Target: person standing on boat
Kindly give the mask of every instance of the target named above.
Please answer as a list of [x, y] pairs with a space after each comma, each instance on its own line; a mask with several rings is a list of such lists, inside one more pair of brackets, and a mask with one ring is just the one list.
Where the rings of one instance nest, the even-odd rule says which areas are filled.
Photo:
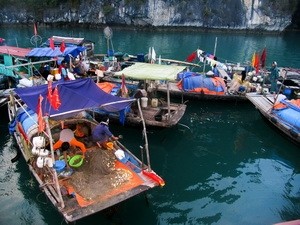
[[113, 135], [109, 128], [108, 123], [109, 125], [109, 120], [106, 116], [100, 123], [100, 124], [97, 125], [92, 132], [92, 135], [93, 141], [97, 142], [97, 144], [102, 146], [102, 147], [106, 148], [108, 147], [107, 144], [110, 140], [110, 139], [114, 141], [118, 140], [119, 138]]
[[276, 93], [278, 92], [277, 87], [277, 83], [279, 76], [279, 69], [277, 67], [277, 62], [273, 61], [275, 62], [272, 62], [272, 66], [270, 70], [271, 74], [270, 72], [270, 77], [269, 77], [271, 84], [270, 92], [272, 93]]
[[61, 79], [66, 80], [68, 80], [68, 75], [67, 62], [64, 60], [63, 59], [60, 65], [58, 71], [60, 75], [61, 73]]
[[219, 77], [219, 72], [217, 68], [217, 66], [215, 63], [213, 66], [212, 72], [213, 71], [215, 77]]

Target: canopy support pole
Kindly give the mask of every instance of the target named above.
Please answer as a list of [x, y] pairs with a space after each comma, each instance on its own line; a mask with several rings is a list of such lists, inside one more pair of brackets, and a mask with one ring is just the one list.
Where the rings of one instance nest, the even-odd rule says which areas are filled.
[[167, 120], [169, 121], [170, 117], [170, 90], [169, 81], [167, 81], [167, 98], [168, 112]]
[[[61, 208], [64, 208], [65, 206], [61, 193], [60, 187], [59, 185], [57, 173], [55, 169], [53, 167], [52, 169], [56, 191], [57, 192], [59, 201], [61, 205]], [[55, 161], [54, 152], [53, 144], [53, 141], [49, 124], [48, 117], [44, 117], [46, 126], [46, 130], [48, 134], [50, 145], [51, 152], [51, 156], [54, 164]]]
[[142, 120], [143, 130], [143, 135], [145, 139], [145, 148], [147, 160], [148, 167], [148, 171], [150, 172], [152, 171], [150, 161], [150, 157], [148, 144], [148, 140], [147, 136], [146, 127], [144, 119], [141, 108], [140, 103], [140, 99], [137, 99], [138, 107], [140, 115]]
[[217, 42], [217, 36], [215, 39], [214, 52], [214, 56], [216, 56]]

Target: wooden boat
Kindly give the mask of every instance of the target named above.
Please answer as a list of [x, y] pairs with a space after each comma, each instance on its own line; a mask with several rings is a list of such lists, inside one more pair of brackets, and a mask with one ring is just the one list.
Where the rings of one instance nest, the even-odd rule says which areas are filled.
[[[126, 87], [129, 92], [132, 93], [131, 97], [140, 99], [141, 105], [142, 116], [141, 116], [137, 106], [137, 104], [132, 104], [129, 108], [125, 110], [125, 118], [120, 120], [123, 117], [118, 113], [109, 113], [108, 116], [115, 121], [124, 124], [129, 125], [138, 126], [142, 125], [142, 120], [144, 120], [147, 127], [151, 127], [164, 128], [171, 127], [177, 125], [184, 114], [186, 109], [186, 104], [176, 103], [172, 102], [168, 105], [164, 99], [154, 98], [156, 97], [148, 98], [146, 91], [142, 89], [138, 89], [136, 85], [131, 84]], [[119, 95], [122, 91], [122, 84], [115, 80], [115, 83], [111, 82], [102, 82], [97, 84], [100, 88], [110, 94], [115, 95]], [[99, 113], [101, 120], [101, 115], [108, 113], [98, 109], [93, 109], [93, 112]]]
[[300, 223], [300, 219], [298, 219], [296, 220], [284, 222], [282, 222], [274, 224], [272, 225], [299, 225]]
[[15, 86], [17, 82], [17, 80], [19, 80], [28, 74], [31, 75], [32, 70], [28, 70], [28, 67], [25, 67], [22, 65], [28, 63], [28, 58], [27, 60], [26, 55], [32, 50], [28, 48], [23, 48], [12, 46], [8, 46], [4, 45], [6, 46], [0, 46], [0, 60], [0, 72], [1, 80], [0, 89], [2, 90], [10, 88]]
[[[204, 64], [202, 71], [196, 71], [194, 72], [190, 69], [183, 72], [176, 77], [176, 82], [171, 82], [157, 83], [156, 86], [157, 91], [164, 94], [169, 92], [172, 97], [179, 97], [182, 99], [211, 100], [230, 101], [248, 101], [245, 95], [248, 92], [253, 92], [260, 88], [260, 82], [251, 82], [250, 84], [251, 77], [247, 77], [243, 82], [242, 79], [241, 72], [246, 68], [238, 64], [226, 63], [222, 63], [213, 56], [199, 49], [197, 49], [191, 56], [193, 60], [189, 60], [191, 62], [198, 57], [200, 63]], [[212, 68], [215, 64], [218, 75], [217, 77], [211, 70], [207, 71], [207, 68]], [[196, 68], [193, 65], [189, 67]]]
[[282, 86], [283, 93], [289, 98], [293, 99], [297, 99], [300, 98], [300, 69], [294, 68], [281, 67], [279, 68], [280, 74], [278, 81]]
[[[127, 88], [134, 91], [135, 95], [129, 97], [135, 97], [141, 99], [143, 115], [147, 126], [160, 127], [169, 127], [174, 126], [179, 123], [185, 112], [186, 108], [186, 104], [182, 103], [171, 102], [169, 94], [167, 95], [167, 99], [165, 100], [157, 96], [153, 87], [153, 83], [162, 80], [174, 80], [178, 73], [187, 67], [184, 66], [163, 65], [137, 62], [125, 67], [122, 71], [114, 72], [112, 76], [106, 76], [102, 78], [103, 81], [107, 81], [119, 84], [119, 88], [120, 88], [122, 81], [121, 76], [124, 80], [124, 84], [130, 84], [134, 88]], [[141, 119], [133, 105], [126, 118], [127, 121], [133, 124], [140, 124]]]
[[84, 56], [92, 56], [94, 53], [94, 47], [95, 49], [94, 42], [93, 42], [84, 38], [72, 37], [56, 36], [52, 36], [45, 42], [40, 46], [43, 47], [51, 47], [52, 43], [54, 47], [60, 47], [63, 42], [65, 46], [68, 47], [84, 47], [85, 49], [85, 51], [83, 53]]
[[68, 59], [68, 61], [70, 57], [75, 57], [87, 49], [79, 46], [71, 46], [65, 48], [64, 52], [60, 51], [59, 47], [56, 47], [53, 49], [47, 47], [28, 49], [30, 48], [22, 48], [10, 46], [0, 46], [0, 58], [3, 58], [4, 60], [0, 62], [0, 95], [1, 103], [0, 105], [6, 101], [9, 95], [9, 91], [17, 87], [30, 87], [45, 84], [47, 79], [49, 75], [53, 75], [54, 78], [58, 73], [58, 68], [56, 68], [56, 62], [59, 58], [61, 59]]
[[[103, 210], [154, 187], [164, 185], [162, 178], [151, 170], [147, 136], [144, 128], [145, 143], [142, 156], [147, 156], [147, 165], [141, 160], [130, 152], [123, 144], [118, 141], [109, 144], [109, 148], [104, 148], [89, 139], [92, 130], [98, 123], [92, 116], [86, 113], [87, 108], [100, 107], [106, 110], [122, 110], [133, 102], [102, 92], [91, 79], [81, 79], [72, 81], [62, 82], [26, 88], [15, 88], [16, 95], [12, 95], [8, 104], [8, 110], [10, 122], [10, 133], [14, 135], [21, 152], [39, 186], [54, 206], [63, 216], [66, 222], [73, 222]], [[54, 147], [59, 139], [60, 131], [64, 128], [78, 130], [78, 125], [85, 128], [84, 136], [76, 137], [81, 143], [81, 149], [84, 153], [84, 157], [79, 149], [71, 146], [71, 151], [68, 150], [69, 160], [61, 159]], [[84, 152], [82, 145], [86, 148]]]
[[270, 94], [248, 93], [247, 92], [246, 96], [254, 105], [265, 119], [279, 130], [295, 143], [300, 145], [300, 99], [294, 100], [288, 100], [285, 95], [281, 94], [277, 95]]
[[[186, 91], [178, 86], [182, 84], [173, 82], [169, 82], [168, 84], [166, 83], [158, 84], [156, 85], [156, 89], [159, 93], [163, 93], [166, 94], [169, 90], [170, 96], [180, 98], [184, 100], [192, 99], [199, 100], [204, 100], [225, 101], [236, 101], [241, 102], [248, 101], [245, 95], [245, 93], [244, 89], [240, 91], [232, 92], [227, 91], [227, 87], [221, 88], [221, 90], [217, 88], [221, 86], [213, 86], [210, 90], [206, 87], [199, 87], [197, 91], [193, 90]], [[214, 78], [205, 78], [208, 79], [213, 79], [221, 85], [223, 82]]]

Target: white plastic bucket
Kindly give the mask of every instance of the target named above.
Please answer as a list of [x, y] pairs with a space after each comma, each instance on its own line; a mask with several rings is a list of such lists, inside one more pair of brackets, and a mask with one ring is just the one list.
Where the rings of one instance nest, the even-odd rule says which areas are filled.
[[151, 106], [155, 108], [158, 107], [158, 99], [157, 98], [153, 98], [151, 101]]
[[61, 74], [55, 74], [55, 78], [56, 80], [60, 80], [61, 78]]
[[142, 97], [141, 100], [141, 105], [144, 109], [145, 108], [148, 106], [148, 98], [146, 97]]

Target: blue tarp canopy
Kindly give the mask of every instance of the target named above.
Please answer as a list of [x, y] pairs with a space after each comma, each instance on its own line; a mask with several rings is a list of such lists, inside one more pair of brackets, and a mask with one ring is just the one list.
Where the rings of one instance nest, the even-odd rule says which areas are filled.
[[48, 115], [49, 117], [53, 117], [81, 111], [94, 108], [100, 108], [109, 112], [115, 112], [124, 110], [128, 106], [136, 99], [130, 99], [113, 96], [107, 93], [102, 90], [95, 84], [93, 80], [89, 78], [84, 78], [86, 79], [82, 79], [67, 81], [57, 81], [52, 84], [52, 90], [57, 86], [59, 96], [61, 104], [58, 110], [52, 108], [47, 97], [48, 93], [48, 85], [43, 85], [25, 88], [18, 88], [14, 90], [20, 98], [26, 103], [29, 108], [37, 113], [38, 101], [40, 94], [43, 98], [42, 105], [42, 110], [43, 116]]
[[285, 100], [283, 100], [280, 102], [286, 105], [286, 108], [278, 109], [273, 109], [272, 113], [273, 112], [275, 114], [286, 123], [290, 126], [294, 127], [295, 130], [297, 130], [297, 132], [300, 132], [300, 108], [295, 105], [292, 104]]
[[204, 75], [198, 74], [196, 75], [190, 72], [189, 72], [186, 74], [181, 75], [182, 79], [182, 89], [185, 91], [192, 91], [196, 88], [206, 88], [211, 91], [220, 92], [224, 92], [225, 90], [222, 83], [217, 82], [217, 84], [216, 86], [216, 82], [213, 81], [214, 78], [207, 77]]
[[53, 49], [49, 47], [34, 48], [25, 56], [30, 57], [48, 57], [52, 58], [56, 57], [61, 56], [65, 57], [71, 55], [74, 57], [76, 57], [82, 52], [86, 50], [86, 48], [84, 47], [77, 46], [73, 46], [71, 47], [66, 47], [64, 51], [65, 52], [61, 52], [59, 47], [56, 47]]

